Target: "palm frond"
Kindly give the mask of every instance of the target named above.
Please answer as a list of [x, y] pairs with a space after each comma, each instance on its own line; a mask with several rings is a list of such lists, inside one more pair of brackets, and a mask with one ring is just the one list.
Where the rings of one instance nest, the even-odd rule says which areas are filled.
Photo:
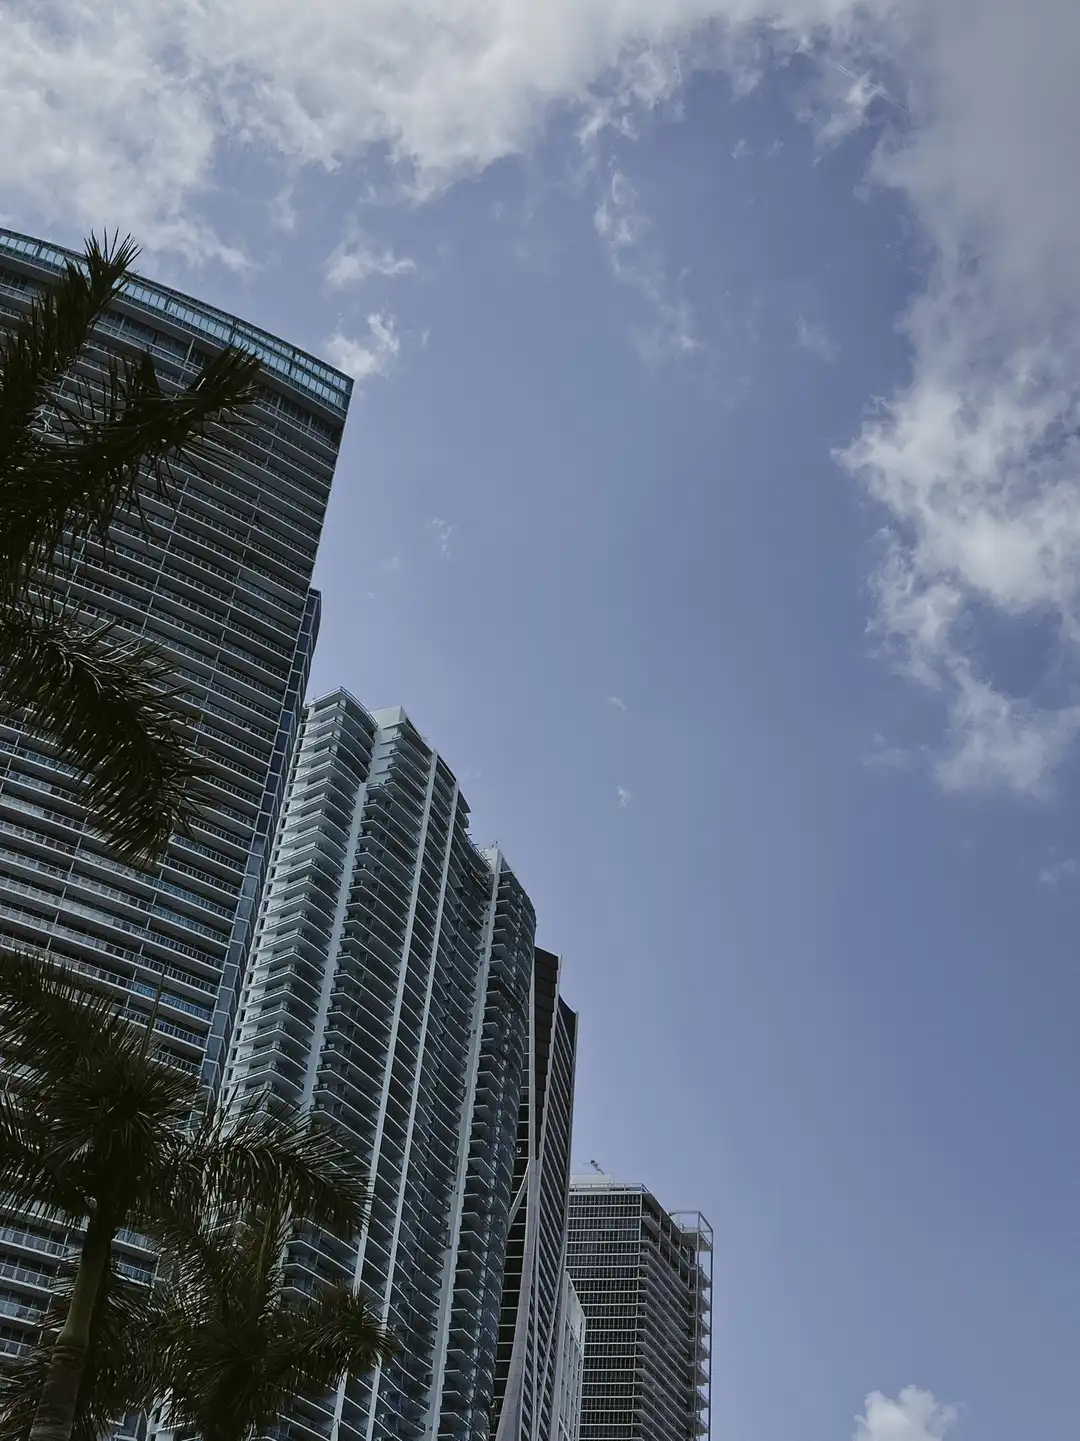
[[28, 314], [0, 340], [0, 474], [7, 471], [25, 435], [85, 346], [93, 327], [117, 295], [140, 252], [131, 237], [100, 242], [93, 236], [87, 241], [83, 263], [66, 262], [62, 276], [35, 299]]
[[258, 396], [259, 363], [253, 355], [230, 348], [213, 355], [195, 380], [178, 392], [163, 391], [148, 352], [133, 359], [113, 357], [98, 381], [73, 381], [57, 399], [59, 433], [53, 442], [43, 443], [34, 463], [38, 474], [37, 508], [24, 507], [26, 529], [17, 546], [29, 566], [54, 570], [71, 551], [71, 540], [89, 536], [108, 548], [110, 524], [123, 506], [139, 513], [143, 491], [166, 496], [174, 465], [182, 459], [194, 465], [205, 453], [211, 425], [236, 419]]
[[82, 265], [68, 262], [58, 280], [35, 299], [27, 316], [0, 339], [0, 512], [5, 520], [0, 536], [0, 590], [9, 593], [12, 583], [22, 574], [34, 548], [36, 528], [31, 518], [42, 508], [33, 462], [40, 454], [57, 393], [85, 347], [95, 325], [118, 294], [140, 252], [130, 237], [101, 242], [90, 236]]
[[251, 1106], [241, 1110], [216, 1109], [205, 1112], [185, 1153], [183, 1174], [177, 1176], [173, 1191], [189, 1208], [194, 1198], [191, 1188], [197, 1185], [217, 1207], [286, 1205], [307, 1220], [349, 1237], [361, 1227], [369, 1199], [366, 1175], [358, 1155], [315, 1118], [300, 1112], [273, 1113]]
[[30, 1207], [42, 1219], [78, 1221], [86, 1214], [87, 1198], [78, 1178], [62, 1167], [53, 1154], [47, 1126], [42, 1124], [39, 1101], [34, 1095], [9, 1081], [0, 1093], [0, 1176], [6, 1203]]
[[287, 1311], [283, 1317], [283, 1335], [288, 1353], [294, 1357], [296, 1366], [310, 1378], [319, 1377], [319, 1387], [333, 1385], [343, 1374], [362, 1374], [393, 1360], [400, 1350], [398, 1341], [383, 1324], [368, 1298], [346, 1286], [336, 1286], [328, 1289], [303, 1308]]
[[163, 391], [148, 351], [132, 359], [116, 356], [93, 378], [78, 375], [75, 367], [98, 319], [122, 291], [139, 252], [130, 240], [102, 245], [91, 236], [82, 265], [68, 264], [61, 278], [38, 299], [0, 348], [0, 596], [22, 596], [33, 571], [54, 569], [70, 553], [73, 542], [87, 536], [107, 545], [110, 525], [119, 507], [139, 506], [140, 488], [162, 489], [173, 461], [202, 453], [210, 425], [236, 416], [257, 398], [259, 365], [255, 357], [228, 347], [215, 355], [192, 383], [174, 392]]
[[62, 759], [83, 774], [85, 800], [94, 822], [121, 855], [139, 863], [161, 854], [172, 831], [184, 832], [198, 813], [197, 781], [210, 773], [191, 748], [186, 721], [176, 704], [182, 692], [172, 684], [169, 663], [150, 645], [118, 637], [110, 624], [88, 627], [67, 613], [48, 606], [38, 609], [22, 606], [0, 607], [0, 717], [24, 722], [52, 739]]
[[7, 1158], [3, 1176], [24, 1200], [39, 1201], [80, 1220], [92, 1204], [102, 1205], [122, 1223], [125, 1216], [154, 1210], [159, 1189], [167, 1183], [173, 1150], [181, 1145], [200, 1093], [197, 1079], [154, 1058], [146, 1030], [119, 1013], [113, 1000], [91, 991], [65, 968], [38, 956], [7, 952], [0, 955], [0, 1054], [4, 1056], [5, 1103], [0, 1115], [0, 1154]]
[[124, 1024], [116, 1015], [115, 1003], [66, 967], [36, 952], [4, 948], [0, 953], [0, 1052], [5, 1060], [5, 1070], [13, 1064], [32, 1067], [38, 1084], [63, 1079], [88, 1057], [101, 1058], [125, 1036]]

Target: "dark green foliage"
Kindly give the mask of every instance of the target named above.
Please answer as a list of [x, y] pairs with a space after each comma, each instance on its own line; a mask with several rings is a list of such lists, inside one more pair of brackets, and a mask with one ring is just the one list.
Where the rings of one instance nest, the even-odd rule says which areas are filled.
[[[265, 1253], [265, 1273], [253, 1272], [248, 1254], [253, 1226], [278, 1238], [290, 1215], [350, 1237], [360, 1229], [368, 1195], [356, 1155], [306, 1116], [251, 1108], [230, 1112], [211, 1102], [197, 1079], [157, 1058], [151, 1028], [120, 1013], [114, 1001], [87, 989], [77, 976], [36, 955], [0, 953], [0, 1054], [5, 1060], [0, 1105], [0, 1167], [5, 1193], [40, 1215], [86, 1228], [76, 1275], [84, 1284], [59, 1311], [42, 1349], [17, 1369], [0, 1414], [0, 1436], [33, 1387], [40, 1402], [45, 1375], [56, 1381], [60, 1353], [69, 1419], [30, 1434], [63, 1440], [101, 1414], [139, 1408], [146, 1384], [161, 1391], [168, 1357], [179, 1355], [181, 1331], [162, 1329], [194, 1322], [184, 1295], [201, 1296], [206, 1307], [241, 1277], [290, 1332], [297, 1366], [309, 1363], [314, 1375], [336, 1358], [361, 1357], [360, 1340], [379, 1337], [360, 1323], [371, 1318], [359, 1302], [326, 1302], [307, 1352], [294, 1332], [302, 1318], [273, 1300], [281, 1258]], [[155, 1310], [137, 1315], [138, 1293], [118, 1281], [111, 1249], [122, 1228], [139, 1233], [164, 1250], [175, 1284], [145, 1299]], [[132, 1373], [121, 1367], [123, 1347], [108, 1338], [117, 1326], [137, 1324], [139, 1338], [131, 1343]], [[338, 1331], [330, 1327], [334, 1303], [341, 1307]], [[101, 1278], [91, 1269], [105, 1260]]]
[[29, 315], [0, 341], [0, 718], [24, 720], [52, 740], [61, 756], [87, 778], [84, 796], [95, 822], [120, 852], [137, 861], [160, 855], [172, 830], [184, 829], [198, 809], [198, 780], [205, 772], [193, 749], [189, 725], [162, 659], [148, 646], [120, 638], [109, 627], [89, 627], [60, 605], [55, 594], [78, 548], [87, 540], [108, 550], [111, 525], [121, 511], [141, 524], [143, 499], [148, 493], [168, 501], [173, 468], [182, 461], [198, 465], [214, 425], [235, 424], [257, 395], [258, 361], [230, 348], [215, 355], [192, 383], [177, 392], [162, 389], [149, 351], [132, 358], [112, 356], [92, 379], [77, 370], [96, 325], [127, 283], [138, 252], [130, 239], [103, 245], [91, 237], [82, 265], [68, 264], [61, 278], [35, 301]]

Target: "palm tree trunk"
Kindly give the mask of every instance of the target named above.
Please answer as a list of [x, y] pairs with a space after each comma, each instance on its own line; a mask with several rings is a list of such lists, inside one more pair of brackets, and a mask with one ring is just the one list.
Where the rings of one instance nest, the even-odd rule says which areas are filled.
[[65, 1323], [52, 1348], [48, 1372], [27, 1441], [70, 1441], [77, 1411], [79, 1392], [88, 1353], [95, 1304], [109, 1263], [114, 1229], [107, 1217], [91, 1216], [85, 1235], [71, 1300]]

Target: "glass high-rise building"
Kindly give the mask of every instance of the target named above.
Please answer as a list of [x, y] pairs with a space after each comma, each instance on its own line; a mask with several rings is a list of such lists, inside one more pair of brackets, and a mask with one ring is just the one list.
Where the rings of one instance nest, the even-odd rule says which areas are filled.
[[468, 807], [451, 771], [400, 709], [370, 712], [341, 690], [308, 706], [276, 843], [227, 1073], [228, 1092], [239, 1100], [264, 1092], [329, 1117], [360, 1150], [368, 1169], [373, 1197], [369, 1222], [360, 1236], [344, 1243], [315, 1232], [296, 1238], [287, 1268], [291, 1285], [309, 1289], [327, 1278], [360, 1286], [402, 1344], [399, 1357], [369, 1377], [349, 1379], [316, 1404], [297, 1403], [277, 1432], [291, 1441], [490, 1441], [507, 1235], [514, 1195], [518, 1125], [528, 1070], [535, 920], [530, 901], [500, 853], [478, 851], [468, 835]]
[[529, 1073], [519, 1112], [517, 1154], [500, 1323], [495, 1396], [495, 1441], [548, 1441], [555, 1436], [558, 1406], [558, 1364], [567, 1294], [566, 1267], [567, 1215], [577, 1029], [577, 1017], [559, 993], [561, 958], [537, 948], [530, 995]]
[[[263, 365], [261, 396], [244, 427], [217, 432], [198, 470], [178, 466], [170, 504], [147, 495], [143, 517], [119, 516], [107, 555], [96, 543], [84, 543], [57, 588], [63, 601], [89, 620], [114, 622], [117, 636], [155, 642], [169, 659], [178, 684], [185, 688], [199, 751], [213, 772], [191, 839], [175, 837], [161, 863], [147, 872], [117, 861], [88, 823], [73, 776], [43, 739], [10, 724], [0, 725], [0, 943], [45, 951], [103, 986], [134, 1018], [147, 1017], [159, 995], [155, 1040], [168, 1059], [216, 1084], [221, 1073], [297, 729], [318, 621], [319, 602], [310, 582], [351, 387], [350, 379], [272, 336], [170, 289], [133, 280], [99, 324], [79, 372], [92, 385], [111, 359], [150, 351], [164, 387], [189, 382], [211, 354], [229, 343], [255, 353]], [[18, 1353], [46, 1297], [66, 1238], [31, 1218], [0, 1212], [0, 1355]], [[41, 241], [0, 230], [0, 326], [8, 329], [75, 255]], [[144, 1265], [134, 1252], [123, 1264], [137, 1275]]]
[[711, 1226], [699, 1212], [668, 1213], [643, 1185], [623, 1183], [601, 1174], [571, 1178], [567, 1265], [586, 1317], [580, 1441], [693, 1441], [709, 1434], [711, 1288], [713, 1239]]

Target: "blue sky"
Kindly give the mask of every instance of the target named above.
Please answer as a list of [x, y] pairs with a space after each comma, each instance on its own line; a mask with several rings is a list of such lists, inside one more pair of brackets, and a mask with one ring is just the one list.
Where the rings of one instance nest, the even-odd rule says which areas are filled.
[[315, 686], [346, 685], [371, 706], [402, 703], [459, 774], [482, 840], [499, 839], [537, 903], [543, 943], [566, 954], [566, 993], [582, 1014], [576, 1154], [708, 1215], [717, 1229], [714, 1436], [759, 1441], [1016, 1441], [1072, 1434], [1080, 1304], [1076, 918], [1080, 887], [1077, 775], [1080, 504], [1076, 482], [1080, 205], [1072, 182], [1080, 21], [1063, 0], [845, 4], [845, 0], [561, 0], [527, 3], [227, 0], [160, 8], [14, 2], [0, 17], [0, 214], [6, 223], [74, 242], [91, 224], [130, 227], [147, 243], [146, 269], [350, 367], [359, 378], [318, 571], [326, 602]]

